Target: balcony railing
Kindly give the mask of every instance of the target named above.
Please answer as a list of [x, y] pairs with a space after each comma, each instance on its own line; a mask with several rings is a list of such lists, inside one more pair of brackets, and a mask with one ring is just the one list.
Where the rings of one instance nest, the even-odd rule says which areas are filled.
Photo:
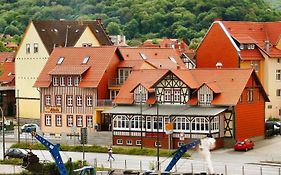
[[112, 107], [113, 105], [112, 100], [108, 99], [103, 99], [105, 100], [97, 100], [96, 107]]
[[108, 85], [109, 87], [116, 86], [122, 86], [124, 83], [126, 79], [124, 77], [121, 77], [117, 78], [113, 78], [108, 80]]

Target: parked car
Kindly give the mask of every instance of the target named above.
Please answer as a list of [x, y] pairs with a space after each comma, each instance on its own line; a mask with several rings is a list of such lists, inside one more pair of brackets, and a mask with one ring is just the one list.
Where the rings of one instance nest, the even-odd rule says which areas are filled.
[[10, 148], [5, 152], [5, 156], [3, 157], [7, 158], [5, 157], [12, 158], [21, 158], [25, 157], [28, 153], [26, 150], [17, 148]]
[[35, 131], [35, 132], [39, 131], [39, 126], [37, 124], [33, 123], [29, 124], [25, 124], [21, 127], [21, 131], [23, 132], [27, 132], [29, 128], [30, 130], [31, 131]]
[[280, 122], [274, 121], [266, 121], [265, 124], [266, 136], [271, 136], [275, 135], [280, 134]]
[[254, 148], [254, 143], [249, 139], [245, 138], [241, 138], [237, 140], [235, 145], [234, 146], [234, 150], [237, 151], [241, 150], [243, 151], [247, 151]]

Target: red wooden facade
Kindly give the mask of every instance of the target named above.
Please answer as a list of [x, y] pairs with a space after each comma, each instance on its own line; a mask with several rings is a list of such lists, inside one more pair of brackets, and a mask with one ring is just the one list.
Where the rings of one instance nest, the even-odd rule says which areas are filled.
[[203, 41], [198, 48], [196, 52], [196, 60], [197, 68], [216, 68], [216, 65], [219, 61], [223, 66], [221, 67], [226, 68], [233, 68], [240, 67], [239, 64], [239, 55], [238, 51], [230, 40], [226, 33], [227, 32], [223, 30], [222, 25], [217, 22], [215, 22], [210, 28]]

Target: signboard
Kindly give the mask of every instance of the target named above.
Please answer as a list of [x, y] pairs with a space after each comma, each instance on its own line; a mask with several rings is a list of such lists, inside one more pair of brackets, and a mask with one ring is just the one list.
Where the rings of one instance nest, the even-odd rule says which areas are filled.
[[173, 123], [167, 123], [165, 126], [165, 130], [166, 134], [172, 134], [173, 132]]
[[43, 110], [47, 113], [61, 113], [61, 107], [45, 107], [45, 110]]

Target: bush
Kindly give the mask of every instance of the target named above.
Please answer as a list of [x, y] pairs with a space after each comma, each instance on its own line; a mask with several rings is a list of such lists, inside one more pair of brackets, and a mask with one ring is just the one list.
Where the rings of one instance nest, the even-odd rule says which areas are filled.
[[[138, 147], [113, 147], [113, 153], [116, 154], [136, 155], [140, 155], [155, 156], [157, 155], [157, 150], [154, 148], [144, 148], [142, 149]], [[94, 145], [90, 145], [92, 146], [85, 146], [84, 149], [85, 153], [86, 152], [107, 153], [107, 147], [98, 146]], [[82, 148], [82, 146], [79, 146], [61, 145], [61, 150], [66, 151], [81, 152]], [[160, 149], [159, 152], [159, 154], [160, 156], [169, 157], [173, 155], [175, 151], [173, 150]], [[25, 143], [21, 142], [23, 143], [18, 144], [14, 144], [10, 147], [14, 148], [18, 148], [29, 149], [28, 145], [31, 144], [27, 142]], [[45, 150], [47, 149], [41, 144], [39, 143], [33, 143], [32, 145], [32, 149]], [[184, 153], [186, 154], [182, 157], [188, 157], [190, 156], [188, 153]]]

